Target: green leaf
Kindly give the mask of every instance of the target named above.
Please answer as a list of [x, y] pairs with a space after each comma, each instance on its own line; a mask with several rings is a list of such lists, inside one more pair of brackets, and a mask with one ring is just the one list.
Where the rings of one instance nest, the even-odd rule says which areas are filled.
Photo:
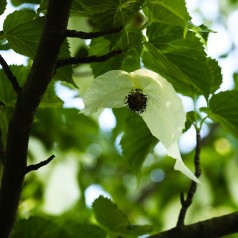
[[[17, 96], [15, 91], [13, 89], [11, 84], [9, 80], [6, 76], [3, 70], [4, 69], [0, 69], [0, 102], [1, 102], [7, 107], [13, 107], [15, 103], [16, 99]], [[15, 76], [20, 86], [24, 86], [23, 85], [27, 77], [29, 71], [27, 67], [23, 66], [11, 65], [10, 68], [12, 72]]]
[[194, 111], [190, 111], [186, 114], [186, 118], [185, 127], [183, 131], [183, 133], [187, 131], [192, 125], [196, 124], [197, 121], [201, 119], [200, 115], [196, 112]]
[[226, 92], [221, 92], [217, 94], [213, 95], [209, 102], [209, 108], [208, 115], [210, 118], [226, 127], [231, 133], [238, 137], [238, 91], [224, 91]]
[[211, 82], [210, 93], [214, 93], [217, 89], [218, 90], [222, 82], [222, 78], [221, 67], [219, 65], [217, 60], [209, 58], [207, 58], [207, 63], [209, 67], [211, 74]]
[[153, 136], [148, 128], [142, 118], [137, 115], [133, 115], [129, 117], [128, 117], [126, 125], [125, 132], [122, 137], [120, 144], [121, 144], [123, 156], [128, 160], [128, 162], [136, 173], [140, 171], [141, 168], [146, 157], [153, 147], [158, 141], [158, 139]]
[[151, 0], [146, 2], [146, 7], [143, 9], [150, 22], [158, 22], [172, 24], [179, 26], [186, 27], [186, 26], [188, 22], [191, 18], [187, 12], [185, 0]]
[[[120, 55], [113, 57], [103, 62], [95, 63], [91, 63], [91, 67], [93, 71], [94, 76], [96, 77], [103, 74], [104, 73], [114, 69], [120, 69], [121, 67], [122, 62], [124, 58], [123, 54], [120, 54]], [[109, 49], [110, 41], [102, 37], [96, 39], [93, 39], [91, 42], [89, 52], [92, 56], [92, 54], [98, 56], [103, 55], [109, 52]]]
[[[149, 44], [146, 47], [143, 56], [142, 56], [145, 66], [159, 73], [172, 83], [176, 90], [186, 95], [202, 94], [207, 98], [210, 93], [214, 92], [214, 90], [218, 88], [221, 82], [220, 78], [221, 76], [220, 69], [215, 61], [207, 58], [202, 44], [198, 38], [196, 37], [194, 32], [189, 31], [186, 36], [186, 38], [183, 37], [183, 28], [176, 26], [159, 23], [152, 23], [147, 29], [147, 36], [149, 40]], [[216, 73], [217, 77], [213, 78], [212, 74]]]
[[94, 214], [98, 222], [109, 230], [116, 231], [118, 231], [122, 225], [127, 225], [129, 227], [130, 223], [125, 214], [119, 209], [117, 205], [113, 203], [110, 199], [101, 196], [95, 200], [92, 206]]
[[39, 238], [39, 233], [41, 238], [50, 238], [54, 237], [61, 238], [65, 238], [65, 236], [60, 227], [51, 220], [46, 218], [33, 216], [35, 217], [31, 217], [27, 220], [22, 219], [18, 221], [17, 222], [11, 235], [10, 238], [22, 238], [20, 237], [29, 238]]
[[132, 237], [142, 235], [147, 233], [151, 230], [151, 226], [145, 225], [143, 226], [131, 225], [125, 214], [118, 208], [118, 206], [109, 199], [102, 196], [101, 196], [93, 202], [93, 211], [98, 222], [105, 227], [112, 233], [123, 236], [127, 236]]
[[207, 44], [209, 33], [214, 33], [216, 32], [210, 29], [205, 25], [204, 24], [197, 26], [195, 25], [191, 22], [189, 22], [189, 25], [192, 30], [199, 36], [201, 40], [204, 45], [208, 45]]
[[65, 238], [106, 238], [107, 235], [105, 231], [101, 228], [99, 227], [100, 226], [85, 224], [70, 223], [66, 225], [64, 231], [65, 229]]
[[75, 147], [84, 152], [90, 144], [97, 142], [98, 128], [98, 124], [92, 119], [82, 114], [78, 114], [78, 109], [55, 108], [51, 108], [41, 107], [37, 112], [36, 117], [36, 121], [33, 125], [33, 135], [41, 140], [45, 144], [46, 148], [50, 149], [54, 147], [56, 142], [59, 149], [66, 150]]
[[11, 0], [11, 3], [15, 6], [17, 7], [18, 6], [22, 4], [28, 3], [33, 4], [38, 4], [42, 1], [40, 0]]
[[118, 49], [122, 49], [125, 53], [119, 55], [115, 57], [111, 58], [106, 61], [97, 63], [92, 63], [91, 65], [95, 77], [99, 76], [108, 71], [115, 69], [123, 69], [129, 72], [133, 71], [140, 68], [140, 56], [142, 49], [142, 38], [143, 36], [141, 30], [123, 30], [121, 33], [114, 34], [110, 37], [106, 38], [102, 37], [92, 40], [90, 45], [89, 52], [92, 56], [93, 55], [99, 56], [107, 53], [112, 50]]
[[[83, 9], [81, 4], [81, 0], [73, 0], [72, 7], [71, 5], [70, 15], [73, 16], [78, 15], [85, 16], [85, 12], [84, 14]], [[48, 0], [41, 0], [40, 5], [40, 6], [37, 10], [38, 13], [42, 13], [45, 14], [47, 10], [48, 4]]]
[[3, 26], [3, 30], [7, 39], [13, 50], [20, 54], [28, 56], [34, 58], [38, 45], [44, 21], [44, 17], [37, 17], [34, 11], [25, 9], [25, 10], [16, 11], [8, 15], [4, 22]]
[[102, 1], [94, 0], [80, 0], [81, 3], [85, 13], [91, 20], [99, 29], [109, 29], [113, 27], [126, 25], [139, 10], [144, 2], [144, 0], [100, 0]]
[[6, 0], [1, 0], [0, 3], [0, 14], [1, 16], [4, 12], [6, 8], [7, 2]]
[[[3, 27], [5, 35], [11, 47], [14, 51], [18, 53], [29, 57], [33, 59], [37, 51], [40, 38], [45, 18], [43, 17], [37, 17], [35, 12], [31, 10], [25, 10], [16, 11], [9, 15], [7, 17], [4, 23]], [[64, 81], [71, 84], [75, 87], [77, 87], [74, 82], [72, 78], [72, 66], [67, 66], [59, 69], [54, 76], [54, 79], [57, 80]], [[62, 45], [60, 52], [59, 58], [66, 58], [70, 57], [69, 45], [66, 39]]]

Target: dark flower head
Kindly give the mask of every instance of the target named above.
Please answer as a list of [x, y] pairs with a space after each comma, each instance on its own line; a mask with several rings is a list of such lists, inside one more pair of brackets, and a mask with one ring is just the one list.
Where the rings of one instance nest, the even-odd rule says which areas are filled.
[[144, 94], [143, 93], [141, 89], [132, 89], [127, 96], [126, 96], [124, 101], [127, 106], [129, 109], [131, 111], [135, 113], [140, 114], [146, 111], [147, 104], [147, 100], [148, 100], [147, 96]]

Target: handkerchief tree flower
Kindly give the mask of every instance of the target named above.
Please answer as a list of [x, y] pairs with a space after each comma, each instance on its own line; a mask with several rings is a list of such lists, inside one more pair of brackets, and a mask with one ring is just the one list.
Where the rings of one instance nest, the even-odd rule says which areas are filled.
[[186, 119], [186, 115], [181, 100], [172, 86], [168, 81], [158, 74], [152, 71], [145, 69], [140, 69], [130, 73], [120, 70], [112, 70], [96, 78], [84, 96], [85, 108], [81, 111], [87, 115], [88, 115], [102, 108], [118, 108], [127, 106], [129, 110], [140, 115], [143, 119], [151, 132], [165, 147], [167, 149], [168, 155], [177, 160], [174, 167], [178, 171], [179, 170], [191, 179], [197, 182], [200, 182], [189, 169], [184, 164], [181, 157], [178, 146], [178, 141], [182, 134]]

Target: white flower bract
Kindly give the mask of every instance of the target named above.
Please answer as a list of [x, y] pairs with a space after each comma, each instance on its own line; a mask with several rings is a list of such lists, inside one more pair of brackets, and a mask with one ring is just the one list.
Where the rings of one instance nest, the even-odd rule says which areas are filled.
[[191, 171], [186, 166], [183, 162], [179, 150], [178, 141], [182, 134], [186, 119], [186, 114], [181, 100], [170, 83], [158, 74], [152, 71], [144, 69], [140, 69], [130, 73], [120, 70], [112, 70], [96, 78], [84, 95], [84, 101], [85, 107], [81, 112], [87, 115], [91, 114], [102, 108], [118, 108], [126, 106], [124, 101], [129, 92], [134, 89], [141, 89], [142, 91], [148, 98], [146, 110], [140, 114], [151, 132], [156, 138], [158, 138], [165, 147], [169, 156], [177, 160], [176, 161], [174, 169], [179, 170], [191, 179], [199, 183], [199, 181]]

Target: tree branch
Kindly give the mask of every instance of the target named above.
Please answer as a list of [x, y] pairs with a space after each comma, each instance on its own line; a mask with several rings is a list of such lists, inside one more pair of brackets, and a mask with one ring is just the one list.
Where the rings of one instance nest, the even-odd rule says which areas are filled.
[[18, 93], [20, 90], [21, 89], [18, 83], [16, 78], [12, 72], [9, 66], [0, 53], [0, 64], [1, 64], [4, 71], [4, 72], [12, 85], [13, 88], [16, 93]]
[[96, 32], [91, 32], [89, 33], [80, 31], [70, 30], [67, 29], [65, 32], [65, 37], [73, 37], [83, 39], [91, 39], [95, 38], [109, 34], [117, 33], [121, 31], [124, 28], [122, 27], [118, 27], [114, 28], [102, 31]]
[[85, 63], [100, 62], [106, 61], [108, 59], [116, 56], [122, 53], [123, 52], [120, 48], [119, 50], [115, 50], [108, 53], [104, 55], [100, 56], [94, 56], [96, 55], [85, 57], [73, 57], [59, 60], [57, 63], [56, 68], [63, 67], [61, 66], [73, 65], [81, 63]]
[[2, 133], [0, 129], [0, 163], [4, 164], [2, 163], [4, 163], [5, 151], [4, 145], [3, 142]]
[[24, 174], [26, 174], [32, 171], [37, 170], [42, 167], [45, 166], [51, 162], [55, 157], [53, 154], [52, 156], [51, 156], [47, 159], [43, 161], [42, 161], [39, 163], [27, 166], [25, 169]]
[[[192, 204], [193, 198], [197, 188], [197, 183], [193, 181], [192, 181], [189, 189], [188, 192], [186, 199], [184, 199], [184, 196], [182, 192], [180, 198], [182, 207], [179, 214], [177, 225], [177, 227], [180, 227], [184, 225], [184, 222], [187, 211], [191, 204]], [[201, 176], [200, 160], [201, 142], [200, 129], [197, 128], [196, 131], [196, 147], [194, 159], [195, 171], [195, 175], [197, 178]]]
[[226, 235], [233, 234], [238, 232], [238, 212], [235, 212], [230, 214], [214, 218], [196, 223], [190, 225], [186, 225], [181, 227], [176, 227], [172, 229], [147, 237], [148, 238], [192, 238], [214, 238], [221, 237]]
[[62, 33], [65, 31], [67, 26], [72, 0], [49, 0], [46, 18], [42, 34], [36, 55], [31, 69], [25, 84], [21, 91], [18, 95], [16, 104], [9, 125], [7, 142], [5, 156], [5, 163], [1, 182], [0, 197], [0, 238], [8, 238], [14, 224], [24, 179], [24, 175], [15, 177], [19, 171], [23, 171], [26, 167], [27, 154], [29, 137], [35, 113], [50, 82], [54, 73], [56, 63], [61, 46], [65, 38]]

